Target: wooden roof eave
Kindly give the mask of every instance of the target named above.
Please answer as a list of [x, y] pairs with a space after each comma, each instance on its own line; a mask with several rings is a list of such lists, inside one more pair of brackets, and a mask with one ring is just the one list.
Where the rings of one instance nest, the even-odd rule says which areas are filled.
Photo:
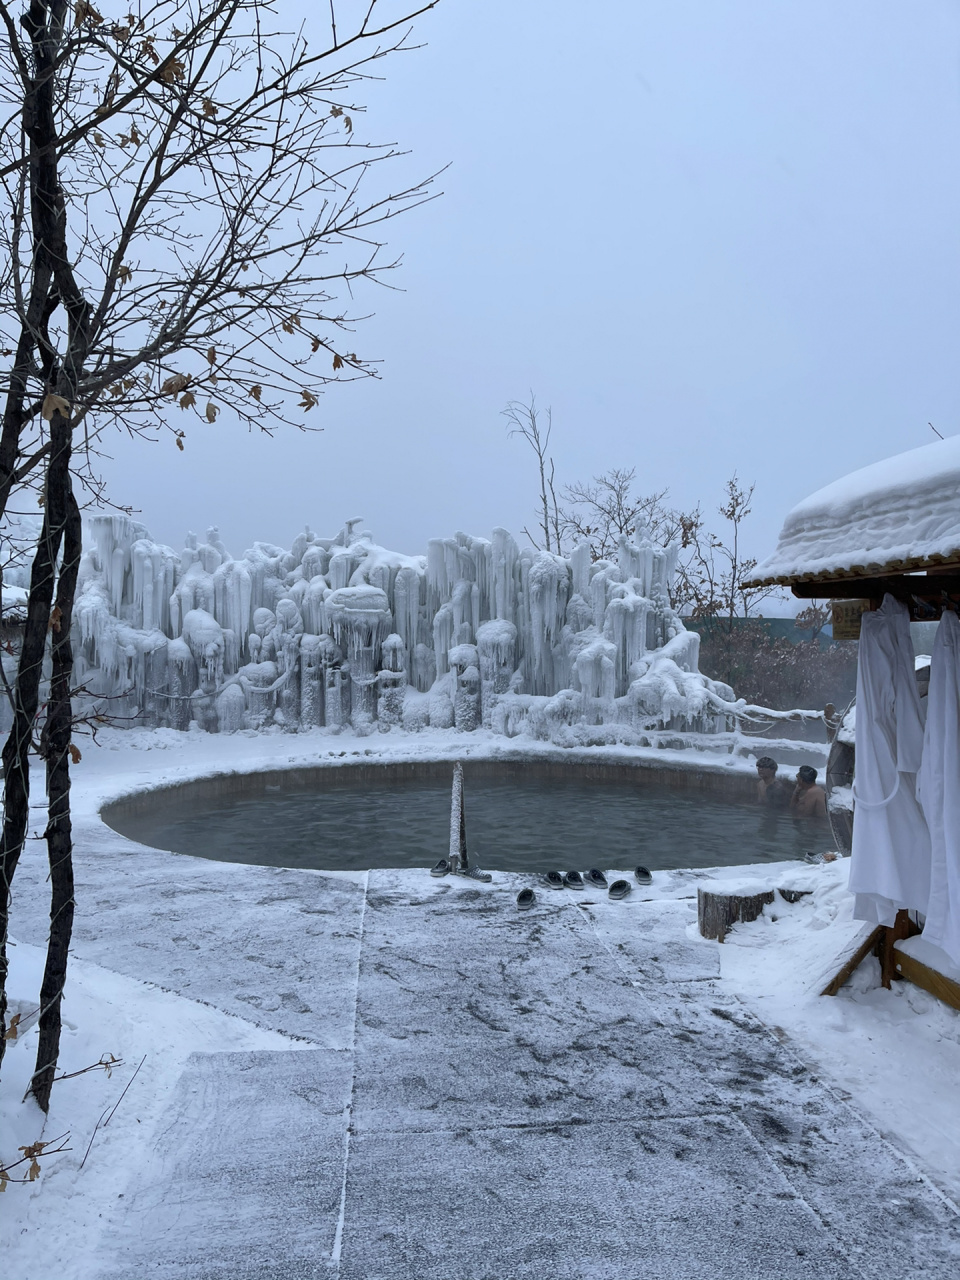
[[789, 586], [795, 595], [802, 598], [868, 598], [890, 592], [895, 595], [906, 594], [924, 598], [940, 598], [944, 593], [954, 594], [960, 591], [960, 556], [953, 554], [906, 558], [884, 563], [870, 563], [827, 572], [803, 572], [783, 575], [755, 577], [745, 584], [752, 587], [769, 586]]

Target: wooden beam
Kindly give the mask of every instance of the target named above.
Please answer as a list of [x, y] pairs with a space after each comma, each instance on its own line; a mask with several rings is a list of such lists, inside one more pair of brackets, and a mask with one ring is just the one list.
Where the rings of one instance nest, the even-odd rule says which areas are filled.
[[846, 960], [820, 993], [823, 996], [835, 996], [863, 961], [880, 943], [883, 931], [883, 926], [876, 926], [850, 956]]
[[867, 599], [880, 598], [887, 592], [900, 599], [915, 598], [939, 602], [945, 593], [949, 596], [960, 597], [960, 574], [953, 572], [932, 574], [905, 574], [899, 573], [869, 577], [796, 582], [791, 584], [792, 593], [799, 598]]
[[906, 979], [925, 990], [956, 1010], [960, 1011], [960, 984], [936, 971], [915, 958], [894, 947], [895, 968], [899, 976]]

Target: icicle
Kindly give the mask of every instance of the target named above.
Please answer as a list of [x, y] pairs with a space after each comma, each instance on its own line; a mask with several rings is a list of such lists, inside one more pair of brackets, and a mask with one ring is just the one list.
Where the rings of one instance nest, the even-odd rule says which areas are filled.
[[77, 669], [89, 691], [80, 700], [106, 696], [142, 722], [186, 728], [191, 718], [210, 730], [282, 724], [290, 730], [382, 722], [382, 728], [452, 727], [468, 731], [480, 724], [510, 735], [521, 732], [570, 744], [596, 723], [638, 733], [661, 725], [723, 729], [726, 714], [715, 709], [733, 693], [698, 673], [698, 638], [687, 631], [669, 602], [678, 549], [657, 547], [645, 528], [619, 540], [617, 563], [591, 560], [589, 544], [581, 543], [568, 559], [519, 547], [507, 531], [495, 530], [491, 542], [462, 533], [429, 542], [427, 556], [403, 556], [379, 546], [351, 520], [336, 538], [320, 539], [308, 528], [296, 536], [291, 551], [261, 541], [233, 561], [214, 526], [202, 543], [190, 533], [180, 555], [153, 542], [145, 528], [126, 517], [97, 517], [81, 567], [75, 611]]

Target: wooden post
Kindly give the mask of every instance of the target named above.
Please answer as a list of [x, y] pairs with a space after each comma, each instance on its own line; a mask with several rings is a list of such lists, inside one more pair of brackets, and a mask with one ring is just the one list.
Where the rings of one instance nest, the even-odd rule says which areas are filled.
[[899, 980], [900, 975], [897, 971], [897, 963], [894, 951], [894, 943], [921, 932], [910, 916], [908, 910], [902, 909], [897, 912], [894, 925], [883, 929], [879, 945], [879, 956], [881, 967], [881, 982], [884, 989], [890, 989], [892, 980]]

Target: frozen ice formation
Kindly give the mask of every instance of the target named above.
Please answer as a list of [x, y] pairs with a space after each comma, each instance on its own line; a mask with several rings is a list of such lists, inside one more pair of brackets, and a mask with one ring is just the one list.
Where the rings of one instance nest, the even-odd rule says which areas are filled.
[[280, 726], [284, 729], [422, 730], [427, 726], [472, 731], [481, 726], [508, 737], [523, 733], [560, 743], [636, 741], [655, 729], [714, 734], [731, 726], [733, 691], [698, 672], [699, 636], [686, 630], [668, 600], [677, 549], [657, 546], [647, 537], [621, 539], [617, 561], [593, 561], [586, 543], [568, 558], [523, 548], [502, 528], [489, 540], [462, 535], [430, 541], [426, 556], [405, 556], [380, 547], [351, 520], [335, 538], [319, 538], [307, 527], [288, 550], [259, 541], [238, 560], [229, 556], [214, 527], [203, 542], [190, 533], [180, 554], [151, 540], [146, 528], [125, 516], [106, 516], [90, 520], [75, 612], [77, 681], [88, 704], [132, 724], [225, 732]]

